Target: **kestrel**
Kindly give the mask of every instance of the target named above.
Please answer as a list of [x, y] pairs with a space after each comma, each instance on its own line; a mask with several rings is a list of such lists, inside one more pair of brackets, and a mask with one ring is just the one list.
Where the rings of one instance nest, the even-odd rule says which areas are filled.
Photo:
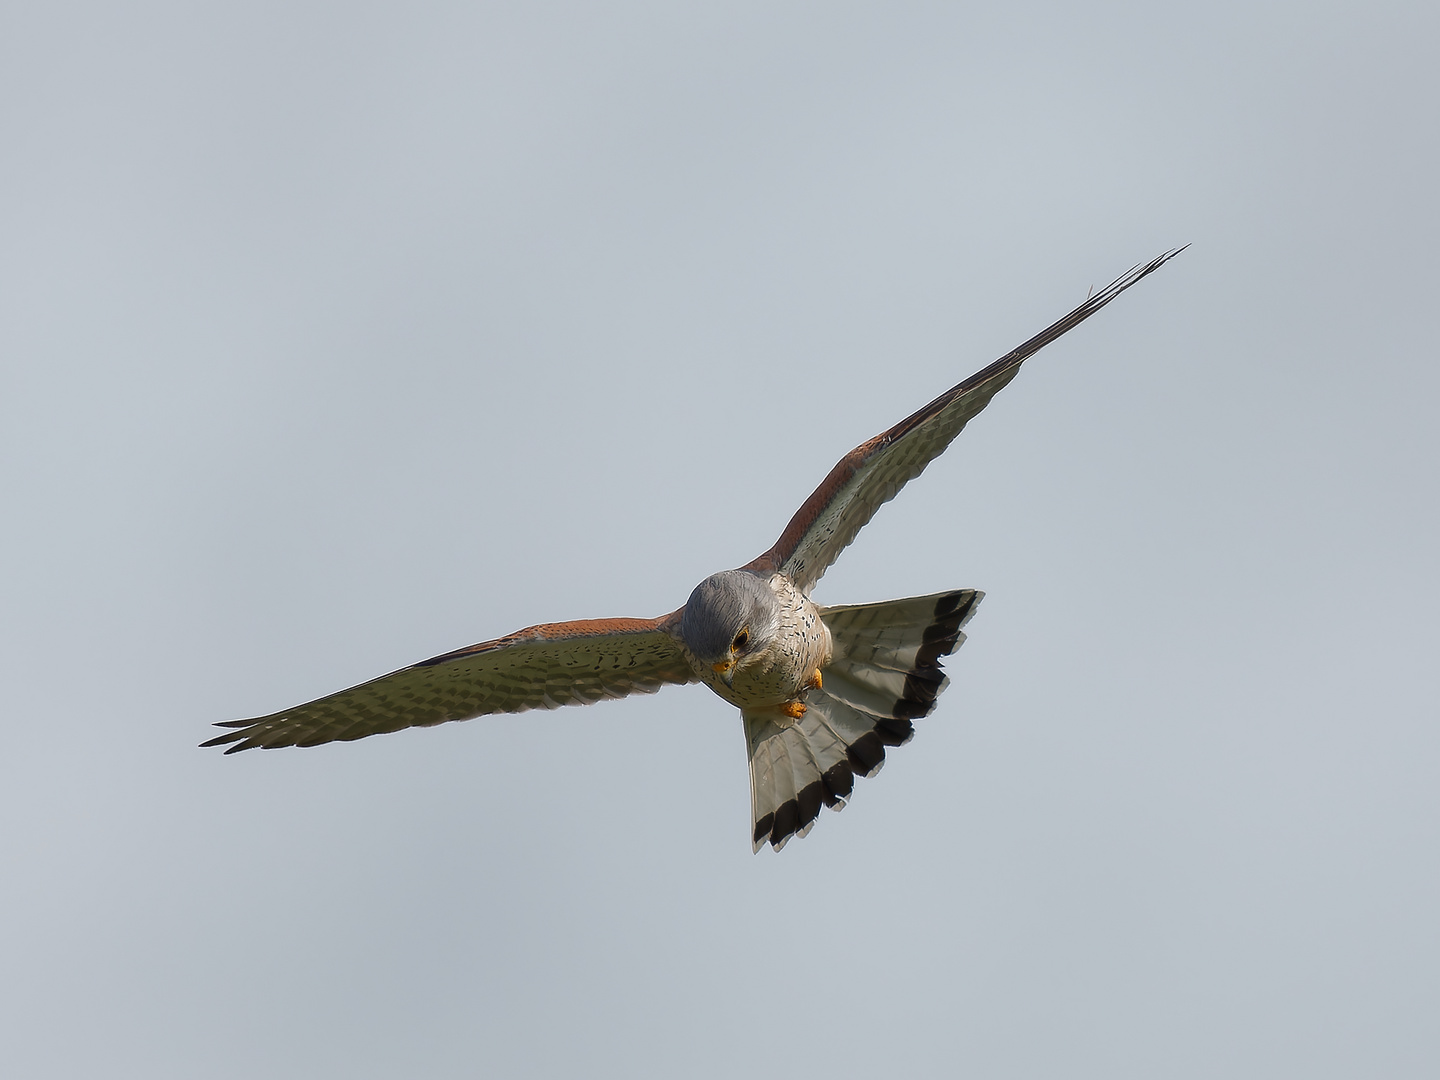
[[779, 851], [792, 836], [807, 836], [824, 805], [840, 810], [851, 795], [855, 776], [873, 777], [883, 765], [886, 748], [906, 744], [914, 735], [913, 720], [929, 715], [949, 681], [940, 663], [964, 641], [963, 629], [984, 594], [972, 588], [870, 604], [823, 606], [809, 600], [814, 585], [877, 510], [928, 465], [1016, 374], [1025, 359], [1073, 328], [1177, 254], [1178, 248], [1132, 269], [1039, 334], [842, 458], [795, 514], [773, 547], [745, 566], [711, 575], [696, 587], [683, 607], [660, 618], [584, 620], [540, 625], [439, 656], [320, 699], [258, 718], [219, 723], [231, 730], [201, 745], [229, 745], [227, 753], [258, 747], [308, 746], [499, 713], [513, 713], [654, 692], [666, 684], [703, 683], [741, 711], [750, 765], [753, 849], [767, 842]]

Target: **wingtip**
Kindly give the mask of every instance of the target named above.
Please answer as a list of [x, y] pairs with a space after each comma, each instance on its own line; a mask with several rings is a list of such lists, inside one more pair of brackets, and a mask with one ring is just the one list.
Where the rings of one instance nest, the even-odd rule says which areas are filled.
[[[235, 732], [213, 738], [198, 744], [199, 748], [209, 748], [225, 746], [230, 743], [235, 743], [242, 738], [242, 733]], [[228, 754], [246, 748], [243, 743], [238, 745], [228, 747], [224, 752]]]
[[1143, 277], [1162, 266], [1189, 248], [1192, 244], [1188, 243], [1168, 250], [1138, 268], [1140, 272], [1136, 278]]
[[1094, 304], [1096, 309], [1102, 307], [1121, 293], [1168, 262], [1189, 247], [1188, 243], [1180, 247], [1170, 249], [1145, 262], [1135, 264], [1125, 273], [1087, 299], [1087, 304]]
[[212, 726], [224, 729], [229, 729], [199, 744], [199, 748], [227, 747], [224, 752], [229, 754], [253, 747], [255, 743], [249, 739], [250, 729], [254, 727], [255, 721], [250, 720], [215, 722]]

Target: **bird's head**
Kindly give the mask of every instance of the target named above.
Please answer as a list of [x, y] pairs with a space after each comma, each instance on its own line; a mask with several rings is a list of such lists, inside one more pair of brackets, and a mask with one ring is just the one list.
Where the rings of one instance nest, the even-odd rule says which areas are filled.
[[683, 611], [680, 631], [686, 647], [730, 686], [737, 669], [744, 666], [747, 659], [761, 653], [774, 638], [779, 628], [779, 606], [775, 595], [762, 578], [748, 571], [732, 570], [711, 575], [694, 589]]

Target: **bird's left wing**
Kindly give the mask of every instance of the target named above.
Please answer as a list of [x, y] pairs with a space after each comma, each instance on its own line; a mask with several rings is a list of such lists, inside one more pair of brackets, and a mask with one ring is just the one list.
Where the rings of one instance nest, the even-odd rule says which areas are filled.
[[1092, 315], [1132, 285], [1164, 264], [1182, 249], [1166, 253], [1131, 270], [1046, 329], [886, 431], [846, 454], [796, 513], [773, 548], [753, 561], [747, 568], [767, 572], [781, 571], [807, 593], [878, 509], [927, 466], [1016, 374], [1024, 360]]
[[696, 678], [678, 642], [669, 631], [678, 619], [679, 611], [661, 619], [604, 619], [540, 625], [497, 639], [448, 653], [302, 705], [255, 719], [223, 722], [215, 726], [234, 729], [202, 744], [206, 746], [230, 745], [227, 754], [255, 747], [307, 746], [492, 714], [590, 703], [603, 699], [657, 691], [662, 685], [690, 683]]

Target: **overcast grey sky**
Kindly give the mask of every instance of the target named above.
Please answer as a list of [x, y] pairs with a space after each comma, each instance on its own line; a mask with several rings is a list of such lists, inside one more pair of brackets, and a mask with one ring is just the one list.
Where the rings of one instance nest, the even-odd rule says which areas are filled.
[[[1440, 767], [1435, 299], [1439, 8], [1418, 3], [344, 4], [7, 3], [0, 7], [0, 674], [0, 1072], [15, 1077], [905, 1076], [910, 1077], [1430, 1077], [1440, 1072]], [[779, 854], [750, 854], [744, 741], [735, 711], [701, 688], [304, 750], [225, 756], [196, 748], [214, 721], [264, 713], [537, 621], [670, 612], [703, 576], [758, 555], [839, 456], [1018, 343], [1134, 263], [1188, 241], [1194, 247], [1033, 361], [929, 471], [882, 511], [816, 590], [821, 603], [859, 602], [965, 586], [988, 591], [939, 709], [850, 804]]]

